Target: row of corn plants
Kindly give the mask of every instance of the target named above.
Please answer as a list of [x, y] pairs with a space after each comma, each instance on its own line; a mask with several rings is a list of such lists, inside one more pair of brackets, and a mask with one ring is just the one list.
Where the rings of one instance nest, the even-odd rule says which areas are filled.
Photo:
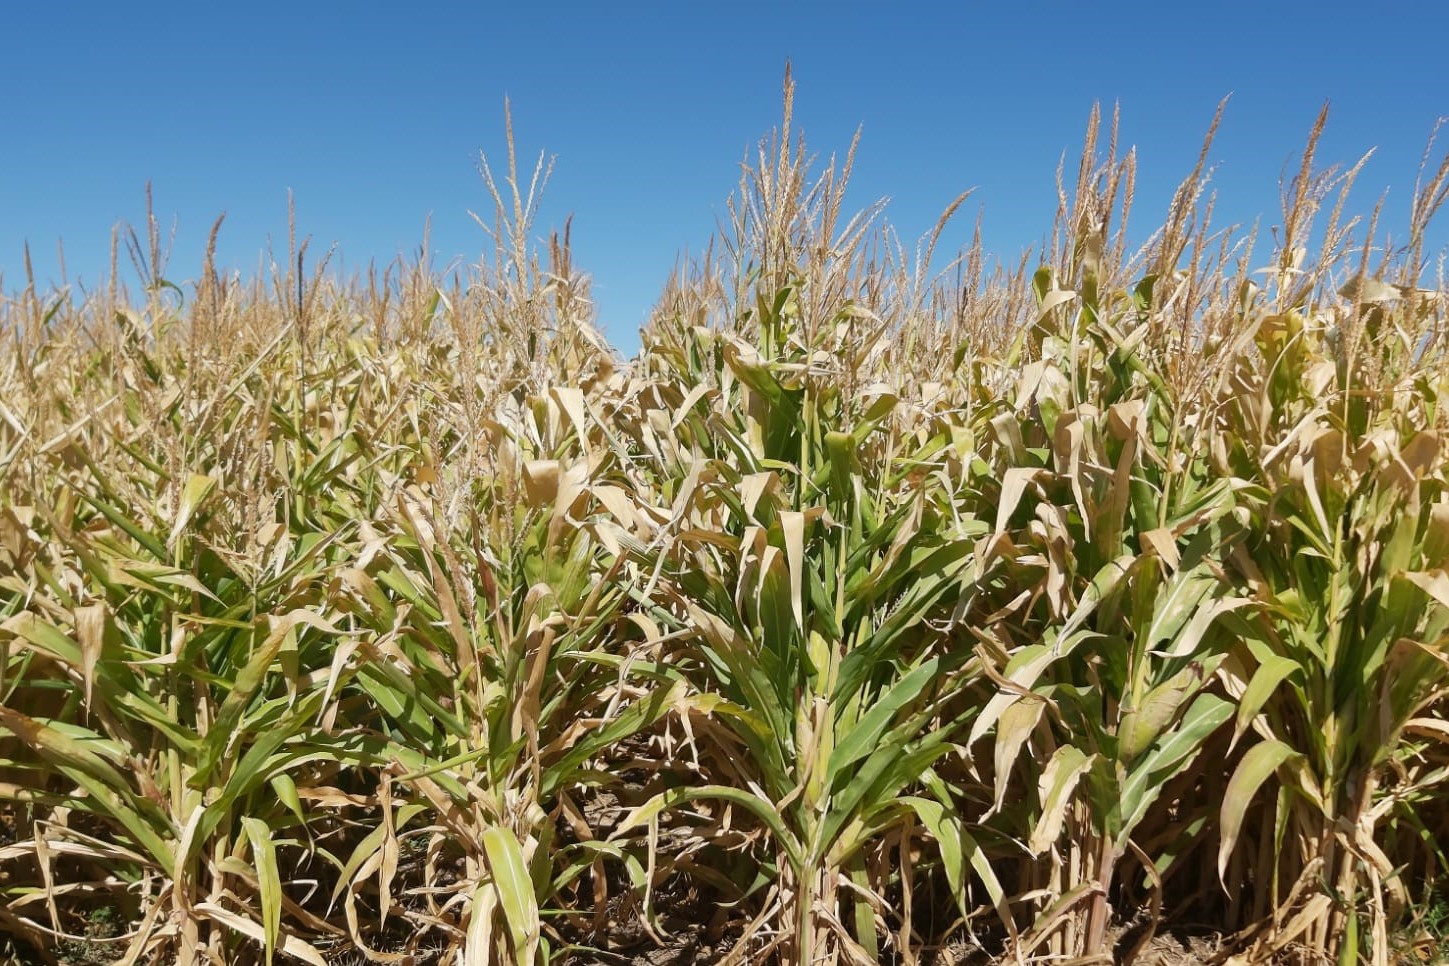
[[1416, 918], [1442, 898], [1449, 830], [1449, 495], [1445, 491], [1446, 301], [1426, 247], [1434, 214], [1449, 195], [1449, 162], [1421, 174], [1403, 240], [1344, 214], [1356, 173], [1315, 167], [1318, 119], [1266, 255], [1253, 234], [1215, 228], [1203, 162], [1184, 181], [1145, 248], [1127, 245], [1136, 161], [1093, 116], [1076, 179], [1060, 178], [1058, 223], [1041, 250], [1013, 266], [991, 262], [976, 243], [941, 269], [934, 234], [911, 256], [873, 210], [845, 217], [850, 157], [816, 171], [791, 125], [747, 165], [718, 243], [668, 283], [634, 360], [620, 360], [594, 328], [587, 284], [562, 237], [532, 243], [544, 168], [485, 178], [496, 206], [490, 257], [469, 273], [437, 274], [426, 258], [344, 283], [313, 267], [294, 238], [269, 277], [248, 282], [204, 265], [199, 282], [172, 284], [156, 223], [117, 239], [134, 260], [139, 288], [42, 295], [32, 280], [0, 309], [0, 931], [17, 961], [242, 962], [590, 963], [661, 954], [732, 963], [1145, 962], [1161, 938], [1208, 926], [1224, 959], [1387, 963], [1413, 952]]

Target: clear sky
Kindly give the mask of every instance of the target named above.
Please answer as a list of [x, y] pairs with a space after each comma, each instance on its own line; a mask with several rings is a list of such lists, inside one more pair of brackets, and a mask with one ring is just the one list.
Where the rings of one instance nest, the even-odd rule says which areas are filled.
[[487, 240], [466, 212], [491, 210], [476, 170], [480, 151], [503, 163], [503, 97], [511, 98], [518, 147], [530, 159], [542, 149], [558, 158], [539, 233], [573, 215], [576, 260], [592, 276], [604, 330], [626, 352], [678, 253], [701, 250], [722, 214], [745, 152], [779, 122], [783, 64], [794, 63], [798, 119], [814, 152], [844, 152], [857, 126], [864, 127], [853, 198], [861, 206], [888, 195], [890, 219], [908, 239], [927, 231], [957, 192], [976, 187], [953, 240], [963, 240], [980, 209], [988, 249], [1012, 259], [1050, 228], [1057, 160], [1075, 156], [1092, 102], [1121, 104], [1124, 140], [1140, 151], [1138, 223], [1156, 222], [1176, 182], [1189, 171], [1218, 100], [1233, 94], [1213, 156], [1222, 218], [1274, 223], [1280, 176], [1296, 156], [1322, 102], [1332, 104], [1321, 160], [1348, 163], [1377, 146], [1357, 196], [1365, 208], [1387, 187], [1389, 222], [1403, 223], [1423, 147], [1437, 117], [1449, 114], [1449, 78], [1438, 50], [1449, 36], [1449, 3], [1314, 3], [850, 3], [483, 3], [270, 2], [105, 3], [46, 0], [0, 5], [0, 267], [6, 292], [22, 286], [22, 244], [29, 240], [40, 281], [59, 283], [56, 241], [63, 238], [70, 278], [94, 286], [105, 270], [112, 224], [142, 221], [147, 180], [163, 222], [179, 221], [171, 280], [195, 279], [209, 226], [225, 210], [219, 261], [251, 273], [269, 237], [285, 252], [287, 192], [295, 193], [300, 229], [318, 252], [334, 243], [346, 271], [417, 249], [429, 213], [437, 262], [478, 258]]

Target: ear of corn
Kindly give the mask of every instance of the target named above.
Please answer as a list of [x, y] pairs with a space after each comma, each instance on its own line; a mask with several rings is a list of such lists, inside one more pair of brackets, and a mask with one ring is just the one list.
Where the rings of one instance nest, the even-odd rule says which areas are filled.
[[1023, 958], [1111, 956], [1118, 927], [1145, 912], [1149, 934], [1191, 920], [1219, 923], [1226, 947], [1260, 959], [1290, 949], [1387, 964], [1412, 913], [1442, 889], [1449, 752], [1449, 497], [1445, 494], [1443, 286], [1427, 273], [1426, 230], [1449, 191], [1449, 165], [1420, 180], [1406, 240], [1376, 263], [1376, 224], [1345, 221], [1329, 193], [1353, 180], [1315, 169], [1316, 125], [1272, 252], [1211, 225], [1202, 164], [1184, 182], [1148, 247], [1127, 248], [1134, 159], [1098, 154], [1098, 116], [1040, 262], [991, 269], [978, 243], [942, 273], [906, 256], [876, 211], [842, 217], [849, 160], [814, 177], [787, 115], [784, 131], [748, 167], [720, 242], [667, 286], [634, 361], [620, 361], [598, 335], [564, 236], [538, 251], [529, 239], [542, 170], [494, 183], [496, 250], [468, 279], [441, 279], [415, 264], [345, 283], [306, 266], [304, 244], [271, 279], [168, 282], [162, 253], [136, 245], [145, 291], [46, 299], [33, 287], [4, 300], [0, 401], [0, 926], [16, 954], [44, 957], [98, 908], [123, 918], [111, 950], [124, 962], [327, 962], [345, 948], [375, 962], [568, 963], [619, 954], [631, 928], [658, 944], [707, 941], [731, 962], [911, 963], [940, 945]]

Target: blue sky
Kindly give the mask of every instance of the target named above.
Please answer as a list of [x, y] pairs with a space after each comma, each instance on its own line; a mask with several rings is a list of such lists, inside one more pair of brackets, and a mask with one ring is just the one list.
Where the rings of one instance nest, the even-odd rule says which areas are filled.
[[437, 263], [480, 257], [487, 240], [466, 212], [490, 210], [476, 167], [480, 151], [502, 164], [504, 96], [511, 99], [519, 150], [557, 156], [539, 233], [573, 215], [576, 261], [591, 274], [604, 330], [626, 352], [678, 253], [701, 250], [722, 214], [745, 152], [779, 122], [782, 67], [791, 60], [798, 86], [796, 115], [814, 152], [844, 152], [857, 126], [864, 126], [852, 196], [858, 206], [889, 196], [889, 218], [907, 238], [926, 232], [957, 192], [976, 187], [952, 240], [963, 241], [981, 209], [987, 249], [1012, 259], [1051, 227], [1055, 167], [1063, 153], [1074, 159], [1092, 102], [1121, 103], [1124, 141], [1139, 149], [1138, 225], [1155, 224], [1176, 182], [1189, 171], [1218, 100], [1233, 94], [1213, 155], [1221, 219], [1274, 223], [1280, 174], [1292, 163], [1322, 102], [1332, 103], [1322, 161], [1349, 163], [1376, 146], [1357, 195], [1365, 209], [1387, 188], [1389, 224], [1404, 222], [1421, 154], [1436, 117], [1449, 114], [1449, 84], [1432, 49], [1449, 34], [1449, 4], [1245, 3], [709, 3], [387, 4], [383, 3], [14, 3], [1, 11], [0, 267], [6, 292], [22, 286], [22, 244], [29, 240], [40, 282], [60, 282], [55, 243], [63, 238], [70, 277], [94, 286], [105, 270], [112, 224], [142, 221], [147, 180], [163, 221], [180, 223], [169, 276], [182, 283], [197, 276], [207, 233], [217, 213], [228, 212], [219, 247], [220, 262], [251, 272], [269, 237], [285, 252], [287, 192], [296, 196], [300, 230], [318, 251], [334, 243], [344, 270], [416, 250], [429, 214]]

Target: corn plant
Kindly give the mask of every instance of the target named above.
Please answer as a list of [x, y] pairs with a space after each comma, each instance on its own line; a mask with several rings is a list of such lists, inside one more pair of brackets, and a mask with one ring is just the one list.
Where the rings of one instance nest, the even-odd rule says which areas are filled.
[[[966, 602], [975, 541], [990, 529], [974, 516], [968, 469], [953, 477], [940, 452], [949, 435], [907, 440], [894, 428], [901, 400], [888, 385], [864, 388], [853, 397], [830, 363], [850, 347], [816, 348], [803, 343], [802, 297], [790, 287], [756, 298], [759, 346], [728, 336], [682, 332], [673, 352], [659, 351], [657, 364], [682, 366], [677, 377], [689, 391], [667, 419], [680, 435], [662, 469], [680, 475], [658, 485], [673, 497], [672, 528], [641, 553], [658, 607], [692, 644], [680, 657], [694, 667], [710, 713], [697, 738], [708, 752], [714, 783], [677, 787], [636, 810], [625, 826], [656, 820], [662, 810], [710, 798], [751, 815], [774, 838], [776, 885], [766, 903], [778, 903], [785, 928], [765, 947], [792, 961], [875, 961], [890, 875], [869, 858], [885, 837], [904, 828], [927, 827], [949, 856], [946, 876], [959, 885], [970, 863], [994, 886], [984, 855], [957, 817], [949, 791], [931, 769], [975, 712], [973, 658], [951, 618]], [[847, 927], [839, 916], [845, 893], [854, 910]], [[851, 331], [849, 312], [836, 320], [840, 332]], [[909, 951], [910, 923], [900, 933]]]
[[[328, 666], [339, 638], [325, 592], [331, 537], [298, 521], [273, 528], [267, 568], [254, 568], [232, 550], [212, 507], [237, 499], [208, 474], [176, 479], [141, 456], [129, 479], [118, 483], [76, 442], [66, 442], [59, 454], [77, 469], [66, 473], [51, 505], [31, 509], [59, 554], [56, 569], [35, 568], [29, 581], [12, 572], [4, 579], [25, 605], [2, 625], [14, 676], [0, 722], [27, 752], [9, 763], [28, 770], [52, 817], [37, 821], [31, 844], [47, 879], [56, 856], [74, 854], [112, 872], [118, 903], [141, 912], [142, 922], [125, 957], [134, 963], [170, 947], [179, 962], [194, 962], [252, 940], [316, 962], [323, 961], [314, 946], [280, 926], [285, 898], [278, 863], [311, 851], [312, 827], [328, 817], [304, 811], [298, 787], [325, 783], [344, 758], [318, 726], [328, 692], [311, 671]], [[330, 486], [344, 486], [338, 460], [315, 468], [302, 465], [292, 493], [293, 507]], [[155, 517], [146, 502], [159, 494], [170, 511]], [[52, 929], [62, 929], [51, 900]]]
[[[357, 651], [356, 686], [374, 711], [368, 729], [383, 742], [371, 751], [392, 788], [393, 818], [354, 852], [335, 893], [349, 902], [375, 876], [386, 914], [397, 866], [386, 861], [406, 835], [425, 838], [431, 875], [456, 852], [464, 863], [459, 879], [429, 892], [418, 923], [454, 917], [467, 962], [547, 962], [551, 946], [541, 920], [558, 891], [606, 857], [629, 861], [618, 849], [590, 838], [566, 847], [557, 843], [558, 824], [577, 815], [578, 785], [604, 781], [593, 769], [593, 757], [652, 723], [669, 708], [669, 687], [637, 688], [620, 640], [623, 585], [613, 575], [625, 563], [621, 556], [606, 565], [601, 543], [581, 521], [592, 503], [586, 466], [568, 459], [581, 445], [563, 406], [540, 400], [544, 436], [561, 440], [544, 459], [513, 462], [501, 426], [494, 440], [500, 475], [478, 483], [477, 503], [452, 527], [416, 493], [404, 495], [390, 527], [376, 531], [372, 552], [338, 576], [354, 628], [368, 632]], [[456, 913], [435, 891], [454, 892], [465, 903]]]
[[[1236, 413], [1255, 403], [1269, 423], [1292, 420], [1293, 433], [1270, 454], [1252, 450], [1246, 425], [1242, 447], [1228, 454], [1257, 485], [1241, 490], [1252, 516], [1253, 540], [1233, 561], [1256, 590], [1257, 605], [1240, 663], [1246, 687], [1238, 712], [1237, 736], [1257, 735], [1234, 774], [1223, 810], [1220, 869], [1240, 868], [1242, 845], [1276, 857], [1269, 880], [1254, 883], [1258, 914], [1273, 914], [1272, 944], [1302, 940], [1318, 948], [1339, 948], [1348, 961], [1369, 950], [1377, 962], [1387, 956], [1388, 928], [1408, 906], [1408, 887], [1384, 846], [1391, 825], [1415, 821], [1411, 802], [1431, 793], [1444, 776], [1416, 765], [1420, 740], [1439, 734], [1433, 710], [1446, 694], [1446, 666], [1440, 650], [1449, 618], [1443, 576], [1448, 515], [1438, 471], [1438, 431], [1415, 424], [1366, 393], [1308, 392], [1314, 368], [1333, 385], [1342, 370], [1315, 351], [1319, 338], [1297, 314], [1265, 316], [1258, 331], [1258, 347], [1277, 364]], [[1256, 826], [1245, 824], [1256, 793], [1274, 775], [1277, 795], [1267, 797]]]

